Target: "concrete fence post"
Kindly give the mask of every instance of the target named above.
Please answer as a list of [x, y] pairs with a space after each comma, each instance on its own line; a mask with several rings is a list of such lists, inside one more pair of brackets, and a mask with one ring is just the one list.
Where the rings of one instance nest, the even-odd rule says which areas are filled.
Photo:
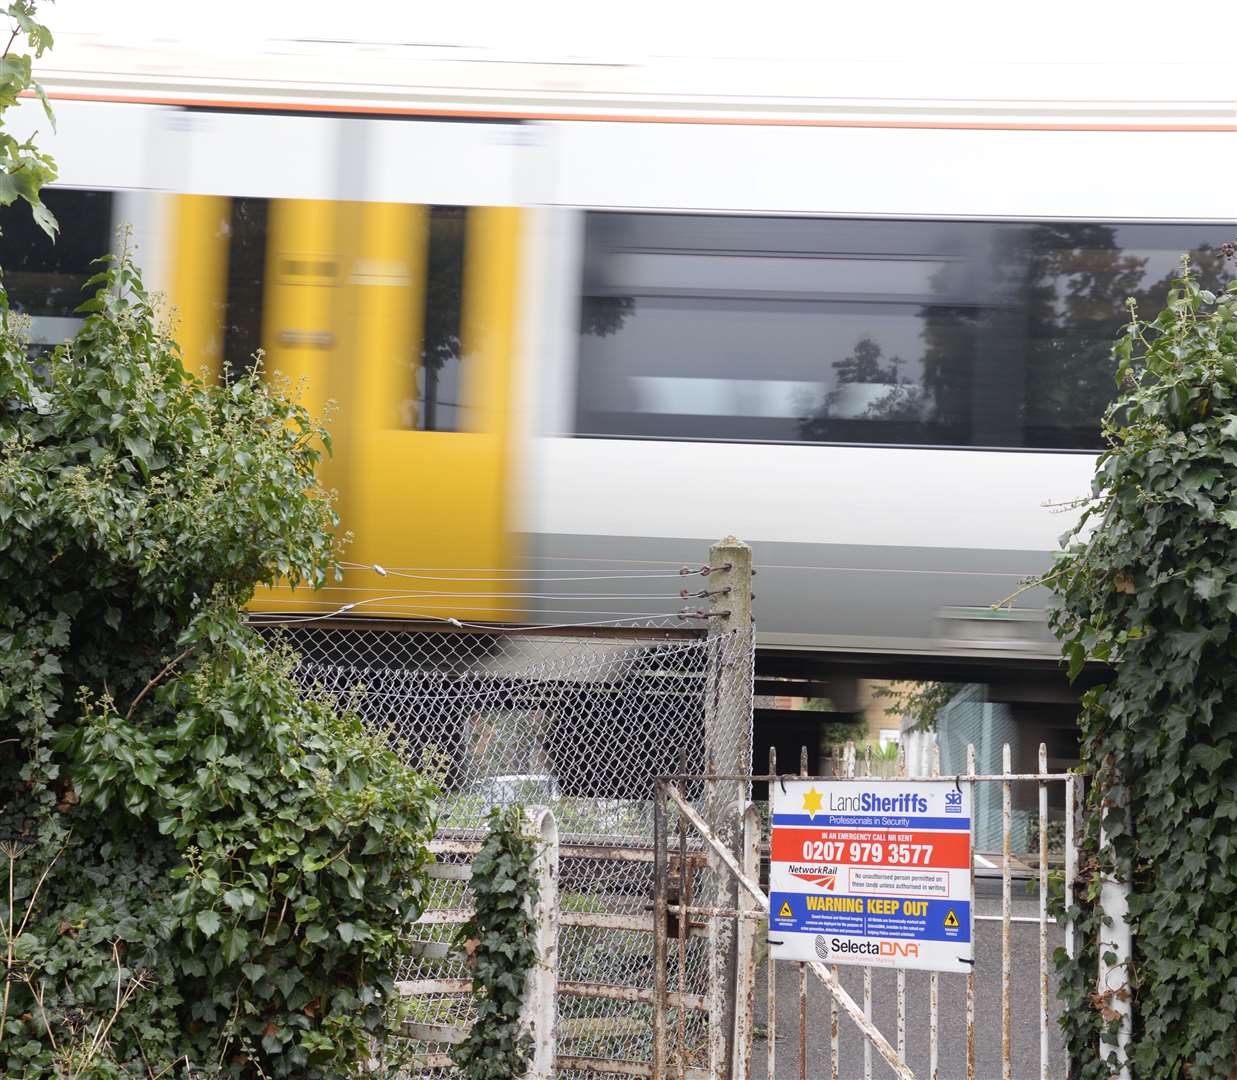
[[[704, 732], [707, 770], [723, 776], [744, 776], [751, 773], [753, 684], [752, 655], [752, 550], [747, 544], [730, 535], [710, 547], [707, 580], [710, 669], [707, 674]], [[710, 983], [710, 1073], [717, 1080], [732, 1080], [739, 1049], [735, 1037], [742, 1024], [736, 1007], [739, 988], [739, 934], [731, 919], [709, 919]], [[707, 784], [707, 822], [741, 866], [744, 854], [743, 820], [750, 795], [750, 782], [739, 779], [718, 779]], [[717, 889], [714, 904], [736, 910], [740, 892], [737, 881], [713, 854], [709, 862]]]
[[539, 886], [537, 898], [531, 905], [537, 960], [527, 976], [520, 1021], [533, 1039], [533, 1053], [526, 1076], [527, 1080], [551, 1080], [555, 1077], [559, 916], [558, 884], [559, 862], [559, 836], [555, 817], [548, 808], [535, 806], [525, 809], [524, 831], [536, 844], [534, 871]]

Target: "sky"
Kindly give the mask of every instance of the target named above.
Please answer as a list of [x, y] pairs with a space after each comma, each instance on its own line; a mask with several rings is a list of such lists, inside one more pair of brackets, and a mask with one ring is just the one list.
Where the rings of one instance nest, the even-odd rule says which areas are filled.
[[861, 3], [826, 0], [626, 0], [616, 5], [590, 0], [463, 0], [429, 3], [401, 0], [356, 0], [344, 6], [333, 0], [216, 0], [208, 4], [175, 0], [59, 0], [42, 11], [54, 33], [84, 33], [131, 44], [170, 39], [224, 47], [241, 39], [296, 38], [404, 42], [469, 47], [519, 59], [633, 62], [652, 56], [923, 61], [928, 46], [943, 64], [979, 58], [1010, 63], [1050, 62], [1087, 64], [1118, 59], [1127, 63], [1234, 64], [1225, 50], [1237, 34], [1237, 4], [1219, 3], [1196, 9], [1150, 0], [1037, 0], [1033, 3], [956, 0], [933, 4], [917, 0], [877, 0]]

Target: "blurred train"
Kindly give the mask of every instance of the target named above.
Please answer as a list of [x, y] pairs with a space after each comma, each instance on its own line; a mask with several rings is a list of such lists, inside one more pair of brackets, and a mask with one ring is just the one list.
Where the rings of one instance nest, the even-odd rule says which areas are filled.
[[1154, 307], [1186, 251], [1211, 279], [1226, 273], [1214, 249], [1234, 235], [1237, 122], [1214, 102], [1117, 103], [1066, 85], [1053, 102], [892, 99], [870, 87], [822, 101], [771, 64], [760, 86], [727, 93], [720, 74], [700, 93], [606, 85], [606, 72], [575, 72], [568, 90], [507, 73], [501, 92], [475, 72], [431, 93], [436, 68], [403, 66], [381, 49], [345, 52], [350, 74], [298, 53], [220, 67], [147, 53], [118, 64], [70, 41], [45, 71], [59, 125], [41, 141], [60, 160], [61, 182], [46, 195], [63, 228], [53, 247], [15, 214], [6, 215], [0, 257], [15, 305], [33, 315], [36, 341], [56, 342], [69, 333], [89, 260], [111, 246], [115, 225], [130, 222], [150, 284], [167, 292], [188, 364], [212, 372], [245, 370], [261, 348], [266, 369], [302, 381], [315, 412], [334, 401], [335, 456], [323, 472], [354, 540], [343, 585], [313, 596], [261, 594], [256, 609], [326, 613], [352, 603], [355, 616], [544, 623], [610, 621], [679, 610], [681, 579], [651, 574], [705, 562], [709, 542], [732, 533], [753, 544], [758, 571], [757, 627], [765, 647], [892, 654], [1051, 656], [1036, 593], [996, 617], [986, 607], [1044, 568], [1073, 512], [1047, 506], [1086, 494], [1113, 381], [1108, 349], [1130, 295]]

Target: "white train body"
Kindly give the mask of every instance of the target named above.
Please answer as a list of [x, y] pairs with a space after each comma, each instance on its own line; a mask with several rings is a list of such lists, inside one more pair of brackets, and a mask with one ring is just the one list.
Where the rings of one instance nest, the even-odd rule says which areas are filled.
[[[869, 273], [868, 291], [924, 309], [924, 276], [961, 263], [963, 247], [1022, 226], [1173, 224], [1190, 244], [1230, 239], [1236, 213], [1237, 124], [1216, 77], [1177, 101], [1169, 70], [1150, 72], [1160, 102], [1148, 104], [1129, 68], [1049, 66], [987, 72], [996, 92], [976, 93], [984, 72], [858, 65], [815, 73], [808, 64], [600, 66], [500, 65], [479, 57], [453, 67], [438, 55], [320, 46], [232, 55], [139, 47], [123, 56], [125, 75], [109, 74], [97, 45], [68, 36], [45, 73], [59, 127], [41, 140], [59, 158], [62, 187], [117, 191], [112, 217], [133, 223], [145, 266], [157, 285], [170, 281], [171, 200], [181, 195], [521, 208], [523, 215], [509, 494], [503, 511], [513, 567], [578, 569], [700, 563], [711, 540], [733, 533], [753, 545], [759, 570], [756, 610], [762, 646], [878, 653], [1049, 656], [1054, 652], [1035, 614], [986, 618], [982, 610], [1045, 567], [1075, 512], [1052, 507], [1088, 493], [1096, 447], [1026, 445], [1030, 436], [986, 444], [971, 414], [965, 441], [934, 443], [926, 420], [907, 443], [852, 433], [882, 390], [831, 387], [832, 424], [852, 423], [845, 438], [777, 437], [804, 421], [783, 400], [800, 386], [793, 348], [772, 343], [769, 370], [746, 353], [747, 376], [731, 384], [675, 362], [622, 370], [636, 406], [591, 414], [582, 379], [582, 299], [594, 229], [617, 231], [600, 275], [638, 277], [674, 310], [710, 302], [699, 287], [726, 256], [737, 260], [725, 287], [761, 313], [808, 299], [818, 311], [853, 310], [835, 295]], [[941, 252], [913, 274], [881, 249], [825, 251], [842, 226], [776, 222], [876, 223], [899, 244], [893, 223], [929, 223]], [[754, 222], [771, 237], [822, 236], [810, 252], [761, 249], [759, 236], [726, 253], [713, 220]], [[589, 343], [594, 367], [612, 362], [636, 323], [619, 318], [619, 329]], [[558, 621], [565, 602], [545, 601], [507, 617]], [[675, 394], [691, 393], [692, 419], [677, 438]], [[1158, 277], [1177, 253], [1156, 248], [1145, 272]], [[706, 238], [663, 250], [638, 238], [644, 236]], [[743, 303], [717, 302], [706, 322], [734, 316]], [[587, 620], [597, 603], [566, 602]], [[1042, 605], [1042, 594], [1018, 601], [1030, 613]], [[42, 323], [51, 340], [65, 325]]]

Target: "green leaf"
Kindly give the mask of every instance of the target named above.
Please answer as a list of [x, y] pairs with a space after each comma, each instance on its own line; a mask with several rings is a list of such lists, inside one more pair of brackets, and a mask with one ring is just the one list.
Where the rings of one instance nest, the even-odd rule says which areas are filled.
[[248, 947], [250, 938], [248, 931], [241, 927], [234, 927], [223, 931], [221, 936], [224, 958], [227, 963], [235, 963], [240, 957], [244, 955]]
[[41, 201], [31, 203], [32, 212], [35, 221], [46, 234], [54, 241], [59, 231], [59, 225], [54, 215]]
[[1084, 668], [1087, 657], [1086, 649], [1080, 644], [1075, 642], [1068, 645], [1066, 651], [1069, 662], [1067, 677], [1070, 682], [1074, 681]]
[[135, 458], [142, 462], [148, 461], [152, 449], [148, 440], [137, 434], [126, 434], [122, 440], [126, 448]]
[[1225, 580], [1222, 574], [1205, 574], [1197, 577], [1193, 583], [1193, 589], [1201, 600], [1210, 600], [1219, 593], [1225, 584]]
[[56, 120], [54, 112], [44, 89], [41, 83], [36, 81], [30, 84], [40, 100], [44, 110], [45, 115], [51, 125], [53, 132], [56, 132]]
[[219, 915], [214, 910], [207, 910], [198, 912], [195, 920], [198, 927], [208, 938], [213, 936], [220, 930], [221, 922]]

